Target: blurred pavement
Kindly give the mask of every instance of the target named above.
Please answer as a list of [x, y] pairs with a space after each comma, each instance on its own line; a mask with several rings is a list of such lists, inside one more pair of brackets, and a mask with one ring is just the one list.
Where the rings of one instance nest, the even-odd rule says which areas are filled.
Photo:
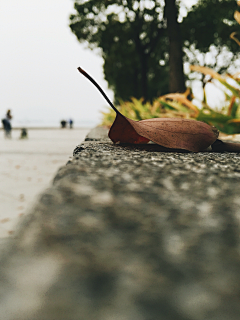
[[28, 132], [29, 139], [25, 140], [20, 140], [20, 130], [12, 130], [12, 140], [8, 140], [4, 139], [4, 133], [0, 130], [0, 238], [4, 238], [14, 233], [15, 227], [21, 217], [27, 213], [36, 200], [38, 195], [48, 187], [58, 169], [66, 163], [72, 155], [72, 152], [76, 146], [83, 141], [90, 129], [59, 129], [45, 130], [41, 129], [33, 130], [29, 129]]

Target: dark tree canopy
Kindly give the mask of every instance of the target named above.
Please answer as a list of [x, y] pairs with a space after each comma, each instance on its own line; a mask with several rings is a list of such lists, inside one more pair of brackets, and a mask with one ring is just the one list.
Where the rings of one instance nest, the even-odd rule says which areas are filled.
[[[115, 1], [109, 0], [75, 0], [75, 14], [70, 16], [70, 28], [80, 42], [86, 42], [90, 48], [100, 48], [104, 63], [104, 72], [105, 78], [115, 94], [115, 100], [127, 100], [133, 96], [137, 98], [143, 97], [147, 100], [151, 100], [156, 97], [169, 92], [169, 78], [171, 91], [183, 91], [185, 86], [182, 69], [182, 58], [191, 63], [202, 64], [197, 55], [199, 52], [206, 53], [214, 46], [216, 54], [209, 66], [217, 68], [217, 61], [223, 50], [227, 48], [235, 54], [240, 50], [234, 41], [229, 38], [230, 32], [237, 31], [239, 27], [232, 16], [237, 8], [236, 0], [199, 0], [182, 21], [181, 24], [177, 23], [178, 9], [174, 0], [119, 0]], [[223, 71], [228, 67], [231, 59], [221, 61], [217, 71]], [[182, 5], [182, 1], [178, 1], [177, 5]], [[232, 60], [236, 56], [232, 55]]]
[[[234, 13], [238, 8], [237, 4], [235, 0], [199, 0], [197, 4], [191, 9], [186, 18], [184, 18], [181, 25], [182, 35], [184, 43], [185, 52], [188, 52], [192, 54], [186, 54], [185, 61], [197, 64], [201, 62], [196, 55], [200, 52], [205, 54], [211, 50], [209, 49], [214, 47], [214, 50], [212, 62], [205, 62], [205, 65], [213, 68], [219, 72], [224, 72], [235, 59], [236, 59], [239, 52], [239, 47], [230, 37], [231, 33], [240, 29], [238, 24], [234, 18]], [[223, 56], [223, 51], [228, 49], [230, 51], [228, 57], [224, 59]], [[222, 56], [221, 61], [218, 61], [218, 57]], [[194, 54], [194, 49], [197, 49], [196, 54]]]
[[163, 18], [164, 8], [164, 1], [143, 1], [117, 0], [119, 1], [91, 0], [87, 1], [79, 0], [75, 2], [76, 14], [70, 17], [71, 22], [70, 26], [80, 42], [87, 41], [90, 47], [96, 47], [101, 48], [104, 61], [104, 76], [115, 93], [115, 99], [122, 99], [126, 100], [133, 96], [137, 98], [143, 97], [147, 100], [165, 93], [168, 91], [168, 67], [166, 63], [168, 56], [167, 51], [166, 22]]

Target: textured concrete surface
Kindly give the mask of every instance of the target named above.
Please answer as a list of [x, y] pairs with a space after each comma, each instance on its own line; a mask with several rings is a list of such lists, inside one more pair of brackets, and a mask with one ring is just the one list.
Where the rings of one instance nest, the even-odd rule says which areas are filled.
[[0, 260], [0, 307], [2, 319], [63, 320], [93, 319], [106, 320], [114, 319], [139, 320], [211, 320], [240, 319], [240, 238], [240, 198], [239, 193], [240, 171], [240, 155], [235, 153], [179, 153], [154, 151], [148, 147], [139, 149], [128, 146], [114, 145], [106, 140], [92, 141], [87, 141], [75, 149], [73, 159], [60, 169], [54, 179], [52, 187], [44, 192], [30, 215], [24, 219], [16, 235], [5, 247]]

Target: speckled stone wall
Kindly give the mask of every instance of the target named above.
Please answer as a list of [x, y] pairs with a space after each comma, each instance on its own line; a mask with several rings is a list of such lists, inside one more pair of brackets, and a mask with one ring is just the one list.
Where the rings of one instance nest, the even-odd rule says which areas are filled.
[[240, 175], [240, 154], [230, 153], [190, 153], [160, 152], [153, 149], [113, 145], [103, 135], [101, 140], [90, 136], [85, 143], [75, 149], [73, 160], [60, 170], [54, 179], [52, 187], [44, 192], [30, 215], [25, 219], [19, 228], [15, 239], [9, 241], [1, 255], [0, 266], [0, 310], [4, 320], [22, 319], [41, 320], [77, 320], [81, 319], [116, 320], [213, 320], [240, 319], [240, 198], [239, 189]]

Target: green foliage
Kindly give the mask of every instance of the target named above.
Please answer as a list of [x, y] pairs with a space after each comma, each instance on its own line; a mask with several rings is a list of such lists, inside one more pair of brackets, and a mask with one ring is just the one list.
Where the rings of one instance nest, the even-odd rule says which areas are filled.
[[196, 119], [200, 121], [202, 121], [214, 126], [221, 132], [228, 134], [233, 134], [240, 133], [240, 123], [230, 122], [236, 118], [232, 116], [229, 116], [223, 113], [217, 112], [208, 108], [205, 108], [201, 110], [197, 118]]
[[[133, 120], [137, 121], [146, 119], [155, 118], [167, 117], [169, 118], [173, 117], [186, 118], [192, 118], [195, 112], [185, 105], [173, 100], [168, 99], [168, 95], [156, 99], [153, 103], [148, 102], [144, 103], [142, 99], [131, 98], [131, 101], [123, 102], [122, 100], [117, 109], [125, 116]], [[107, 112], [102, 112], [103, 116], [102, 125], [110, 127], [114, 120], [116, 115], [112, 108], [108, 108]], [[179, 96], [184, 96], [183, 94]], [[197, 107], [193, 106], [197, 109], [198, 111]]]
[[[187, 100], [188, 92], [184, 94], [168, 94], [157, 99], [152, 103], [143, 103], [142, 99], [139, 100], [132, 97], [131, 102], [122, 102], [119, 107], [120, 112], [127, 117], [134, 120], [140, 120], [152, 118], [171, 117], [189, 118], [199, 120], [214, 126], [221, 132], [228, 134], [233, 134], [240, 133], [240, 91], [238, 88], [240, 81], [238, 77], [227, 75], [223, 77], [210, 69], [202, 67], [195, 67], [194, 69], [210, 75], [215, 78], [213, 83], [217, 84], [217, 82], [222, 85], [222, 89], [226, 97], [226, 103], [221, 112], [213, 111], [207, 104], [206, 106], [204, 101], [201, 110], [191, 103], [191, 101]], [[111, 126], [115, 118], [115, 112], [111, 109], [107, 112], [103, 113], [103, 118], [102, 125]]]

